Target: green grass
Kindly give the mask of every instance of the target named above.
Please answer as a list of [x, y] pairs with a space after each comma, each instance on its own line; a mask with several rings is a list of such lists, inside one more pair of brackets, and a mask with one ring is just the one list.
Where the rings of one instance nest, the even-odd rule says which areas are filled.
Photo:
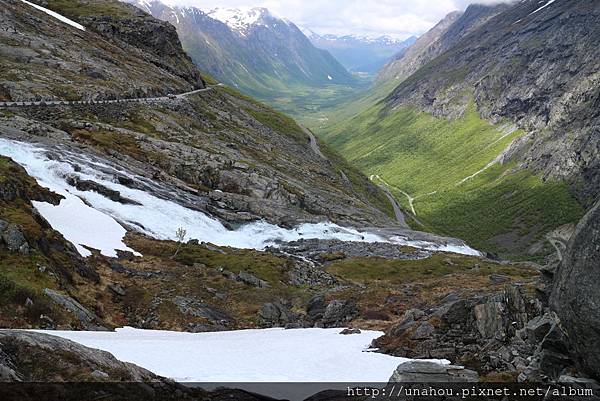
[[282, 88], [277, 88], [276, 90], [248, 91], [251, 95], [265, 102], [279, 110], [294, 117], [304, 124], [311, 127], [316, 127], [322, 121], [324, 113], [323, 111], [334, 107], [358, 96], [366, 87], [368, 83], [364, 81], [361, 81], [355, 85], [346, 85], [336, 84], [317, 86], [312, 86], [299, 84], [295, 84]]
[[[539, 259], [552, 251], [551, 245], [543, 239], [546, 233], [564, 224], [577, 222], [584, 215], [584, 210], [571, 194], [567, 183], [556, 181], [543, 182], [540, 178], [526, 170], [512, 172], [508, 166], [495, 165], [479, 176], [457, 188], [449, 189], [415, 201], [415, 207], [420, 221], [440, 233], [459, 237], [469, 242], [472, 246], [515, 259]], [[534, 251], [531, 247], [537, 244], [542, 248]]]
[[[323, 139], [366, 174], [374, 176], [376, 182], [386, 184], [406, 210], [410, 210], [407, 193], [414, 198], [414, 205], [417, 215], [412, 221], [414, 227], [464, 239], [472, 246], [513, 259], [540, 260], [551, 251], [549, 244], [544, 244], [544, 235], [560, 225], [576, 222], [583, 214], [583, 209], [571, 194], [567, 183], [555, 181], [544, 182], [538, 177], [526, 170], [517, 171], [513, 166], [489, 165], [516, 138], [522, 135], [523, 131], [511, 129], [509, 125], [493, 125], [481, 119], [474, 106], [470, 105], [463, 117], [454, 120], [436, 117], [409, 107], [387, 110], [381, 102], [351, 118], [337, 123], [321, 131]], [[478, 172], [473, 178], [462, 181]]]
[[92, 16], [98, 17], [99, 16], [129, 17], [133, 16], [131, 11], [117, 0], [89, 0], [85, 1], [77, 0], [49, 0], [46, 7], [52, 10], [74, 19]]
[[502, 128], [494, 126], [480, 119], [472, 105], [463, 118], [454, 121], [434, 117], [411, 108], [403, 108], [386, 114], [381, 105], [377, 105], [352, 119], [334, 126], [325, 137], [326, 141], [369, 175], [379, 175], [382, 179], [415, 197], [453, 186], [466, 177], [482, 169], [500, 153], [513, 139], [522, 134], [519, 130], [506, 135]]
[[395, 285], [399, 284], [419, 282], [426, 280], [465, 273], [472, 276], [488, 276], [492, 274], [501, 274], [516, 278], [523, 278], [537, 275], [536, 271], [515, 266], [494, 264], [478, 258], [458, 255], [435, 254], [428, 258], [417, 260], [397, 260], [378, 258], [354, 258], [335, 262], [327, 268], [328, 272], [339, 278], [360, 284], [387, 283]]
[[335, 125], [352, 119], [381, 101], [396, 87], [398, 81], [393, 80], [380, 83], [378, 82], [368, 88], [359, 90], [350, 98], [343, 98], [333, 101], [310, 114], [301, 117], [302, 121], [309, 127], [317, 132], [327, 132]]

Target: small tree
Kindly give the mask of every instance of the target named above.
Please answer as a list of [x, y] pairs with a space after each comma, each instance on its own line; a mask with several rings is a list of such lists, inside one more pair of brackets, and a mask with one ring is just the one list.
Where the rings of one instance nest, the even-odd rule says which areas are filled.
[[178, 241], [178, 245], [176, 250], [174, 254], [171, 259], [175, 259], [177, 256], [183, 244], [187, 234], [187, 230], [181, 227], [176, 230], [176, 237]]

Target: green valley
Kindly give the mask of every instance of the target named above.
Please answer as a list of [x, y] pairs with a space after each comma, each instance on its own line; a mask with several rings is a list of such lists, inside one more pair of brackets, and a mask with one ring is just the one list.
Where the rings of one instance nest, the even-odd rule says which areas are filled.
[[[414, 228], [460, 237], [479, 249], [515, 259], [540, 259], [551, 252], [550, 244], [545, 244], [544, 236], [548, 232], [562, 225], [574, 222], [583, 215], [583, 209], [570, 193], [567, 185], [559, 181], [544, 182], [536, 175], [511, 163], [502, 163], [502, 155], [512, 142], [525, 134], [510, 123], [492, 125], [480, 117], [474, 104], [470, 104], [462, 117], [455, 119], [436, 117], [412, 107], [387, 108], [382, 101], [351, 118], [322, 128], [320, 132], [324, 140], [345, 156], [378, 184], [387, 186], [406, 210]], [[351, 114], [354, 105], [350, 104], [347, 113]]]

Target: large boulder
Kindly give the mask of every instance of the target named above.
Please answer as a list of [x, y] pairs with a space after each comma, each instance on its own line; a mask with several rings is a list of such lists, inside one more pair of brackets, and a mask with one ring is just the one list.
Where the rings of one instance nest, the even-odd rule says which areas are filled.
[[133, 364], [119, 361], [110, 353], [86, 347], [72, 341], [46, 334], [37, 333], [18, 330], [0, 330], [0, 371], [4, 379], [24, 381], [66, 381], [75, 379], [79, 381], [96, 381], [91, 373], [96, 371], [104, 373], [109, 381], [149, 382], [163, 379], [148, 371]]
[[575, 360], [582, 369], [595, 378], [600, 378], [600, 319], [600, 201], [592, 209], [578, 224], [568, 246], [562, 261], [555, 274], [555, 280], [551, 298], [551, 305], [558, 315], [567, 334], [569, 343], [574, 353]]
[[479, 376], [477, 372], [466, 369], [462, 366], [448, 365], [444, 365], [428, 361], [421, 361], [415, 360], [400, 364], [393, 374], [390, 379], [390, 383], [399, 383], [406, 382], [410, 383], [453, 382], [479, 382]]
[[327, 305], [321, 321], [323, 327], [327, 328], [338, 327], [343, 327], [357, 316], [359, 312], [357, 308], [355, 300], [349, 300], [343, 301], [337, 300], [333, 300]]
[[23, 254], [29, 254], [29, 245], [26, 240], [24, 235], [20, 227], [14, 224], [8, 224], [4, 221], [0, 221], [0, 238], [5, 244], [9, 251], [14, 252], [19, 252]]
[[299, 320], [299, 316], [293, 312], [291, 310], [289, 306], [279, 302], [265, 303], [258, 313], [259, 322], [264, 326], [269, 327], [285, 327], [291, 324], [296, 324]]
[[[414, 309], [406, 311], [402, 319], [392, 326], [384, 336], [375, 340], [373, 345], [382, 351], [396, 356], [417, 359], [445, 359], [477, 370], [480, 374], [485, 375], [492, 373], [505, 372], [516, 378], [529, 364], [528, 357], [533, 355], [538, 346], [555, 325], [557, 320], [539, 318], [543, 309], [538, 301], [530, 296], [527, 287], [508, 284], [503, 291], [486, 294], [476, 294], [461, 298], [453, 294], [443, 298], [438, 306], [425, 311]], [[549, 342], [540, 356], [536, 372], [550, 367], [552, 377], [562, 373], [568, 362], [559, 346], [560, 333], [557, 329], [557, 341]], [[537, 319], [528, 326], [529, 319]], [[524, 342], [528, 335], [531, 341]]]

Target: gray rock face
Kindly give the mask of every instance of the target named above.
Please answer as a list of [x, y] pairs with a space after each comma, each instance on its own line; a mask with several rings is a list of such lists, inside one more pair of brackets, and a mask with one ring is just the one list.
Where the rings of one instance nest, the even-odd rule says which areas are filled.
[[345, 301], [333, 300], [327, 306], [324, 312], [321, 320], [322, 326], [326, 328], [331, 327], [341, 327], [358, 315], [358, 310], [354, 301], [350, 300]]
[[307, 263], [296, 263], [294, 267], [289, 270], [289, 284], [296, 286], [334, 286], [338, 281], [330, 274], [325, 271], [319, 266]]
[[327, 304], [323, 295], [318, 295], [309, 300], [306, 310], [307, 312], [307, 317], [309, 321], [314, 322], [319, 321], [323, 316], [327, 307]]
[[555, 274], [555, 281], [551, 299], [551, 305], [561, 319], [562, 326], [568, 335], [569, 342], [575, 354], [576, 360], [580, 367], [596, 378], [600, 378], [600, 303], [600, 203], [597, 203], [592, 209], [579, 223], [570, 241], [562, 262]]
[[479, 376], [477, 372], [466, 369], [462, 366], [446, 365], [442, 365], [431, 362], [421, 361], [411, 361], [400, 364], [389, 380], [390, 383], [399, 383], [406, 382], [410, 383], [431, 382], [479, 382]]
[[[113, 39], [119, 39], [137, 48], [146, 50], [148, 54], [156, 56], [156, 58], [148, 57], [149, 61], [184, 79], [196, 88], [203, 88], [205, 84], [199, 72], [183, 49], [176, 31], [172, 25], [147, 16], [147, 15], [132, 7], [123, 4], [123, 8], [128, 7], [130, 13], [129, 18], [117, 18], [110, 16], [104, 16], [100, 17], [92, 16], [84, 18], [82, 23], [103, 36]], [[99, 75], [92, 69], [91, 74]]]
[[290, 307], [279, 302], [272, 303], [268, 303], [264, 304], [258, 313], [259, 320], [263, 326], [272, 327], [284, 327], [298, 323], [299, 319], [299, 316], [290, 310]]
[[348, 335], [361, 334], [361, 330], [359, 329], [349, 328], [347, 328], [343, 330], [338, 334], [344, 335]]
[[[1, 330], [0, 335], [0, 346], [3, 356], [0, 360], [0, 369], [11, 371], [23, 381], [50, 381], [67, 373], [68, 369], [74, 365], [79, 369], [74, 370], [81, 373], [81, 367], [87, 367], [103, 372], [111, 379], [118, 381], [123, 380], [150, 382], [159, 378], [146, 370], [129, 363], [120, 362], [107, 352], [89, 348], [68, 340], [45, 334], [13, 330]], [[27, 367], [27, 361], [29, 357], [39, 362], [39, 367]]]
[[245, 284], [259, 288], [266, 288], [270, 287], [269, 283], [245, 271], [243, 271], [237, 274], [237, 280]]
[[51, 289], [46, 288], [43, 292], [57, 304], [74, 314], [79, 321], [86, 330], [107, 330], [107, 328], [101, 325], [101, 319], [74, 299]]
[[183, 314], [188, 314], [206, 319], [215, 324], [226, 326], [230, 325], [233, 320], [227, 313], [215, 307], [211, 306], [192, 298], [189, 298], [178, 296], [173, 299], [173, 303], [175, 303]]
[[[346, 242], [335, 240], [299, 239], [301, 240], [281, 244], [277, 247], [268, 248], [274, 252], [284, 252], [294, 254], [310, 260], [316, 263], [321, 264], [341, 259], [359, 257], [374, 257], [376, 256], [388, 259], [396, 259], [400, 260], [424, 258], [430, 256], [431, 252], [417, 249], [409, 251], [394, 244], [386, 243], [374, 243]], [[421, 235], [421, 233], [409, 230], [403, 231], [398, 232], [399, 235], [405, 234], [410, 238], [414, 235]], [[437, 238], [432, 235], [434, 241], [441, 240], [441, 237]]]
[[475, 306], [474, 311], [477, 328], [482, 337], [487, 338], [491, 338], [495, 337], [501, 340], [505, 337], [503, 317], [502, 316], [504, 312], [502, 303], [498, 302], [488, 302], [486, 303]]
[[432, 325], [428, 322], [423, 322], [412, 332], [411, 337], [411, 339], [416, 340], [423, 340], [427, 339], [431, 337], [435, 330], [434, 326]]
[[4, 242], [9, 251], [14, 252], [19, 252], [23, 254], [29, 254], [29, 245], [26, 240], [20, 227], [15, 224], [8, 224], [3, 221], [0, 224], [0, 234], [1, 238]]
[[[384, 337], [375, 340], [374, 344], [384, 352], [402, 357], [415, 358], [431, 358], [448, 359], [455, 363], [477, 368], [480, 373], [497, 372], [523, 373], [529, 366], [528, 357], [538, 356], [535, 366], [531, 366], [531, 371], [539, 373], [544, 369], [544, 375], [554, 377], [566, 367], [559, 332], [553, 341], [546, 341], [558, 321], [549, 316], [544, 321], [541, 316], [542, 308], [536, 299], [528, 298], [524, 292], [516, 286], [506, 286], [503, 292], [460, 298], [455, 294], [444, 297], [442, 304], [425, 312], [420, 310], [407, 310], [400, 321], [392, 326]], [[546, 344], [539, 350], [545, 352], [544, 356], [536, 354], [536, 350], [544, 340]]]

